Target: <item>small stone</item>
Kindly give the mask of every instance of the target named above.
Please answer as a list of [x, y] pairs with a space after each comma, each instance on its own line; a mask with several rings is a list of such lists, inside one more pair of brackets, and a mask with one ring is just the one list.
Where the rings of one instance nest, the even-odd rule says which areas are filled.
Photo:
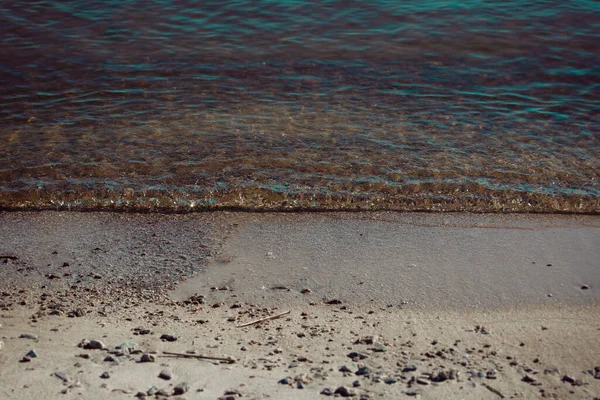
[[332, 389], [328, 388], [324, 388], [320, 393], [321, 395], [330, 396], [334, 393]]
[[326, 301], [325, 304], [331, 305], [335, 305], [342, 304], [342, 301], [338, 299], [331, 299], [333, 300]]
[[444, 371], [442, 371], [437, 374], [438, 375], [432, 376], [431, 380], [435, 382], [443, 382], [449, 379], [449, 375]]
[[110, 376], [109, 372], [106, 371], [104, 372], [100, 375], [100, 378], [105, 379], [109, 379], [110, 377]]
[[152, 396], [156, 394], [157, 393], [159, 389], [155, 386], [151, 386], [146, 392], [148, 396]]
[[417, 378], [416, 381], [418, 384], [423, 385], [429, 385], [429, 382], [423, 379], [419, 378]]
[[381, 344], [376, 344], [371, 350], [375, 352], [385, 352], [387, 351], [387, 347], [385, 345]]
[[361, 344], [372, 345], [375, 343], [376, 339], [376, 337], [371, 335], [372, 336], [366, 336], [358, 339], [353, 343], [356, 344]]
[[496, 370], [489, 370], [488, 372], [487, 370], [486, 377], [488, 379], [497, 379], [497, 374]]
[[184, 382], [182, 382], [174, 387], [173, 391], [173, 395], [181, 395], [189, 391], [190, 387], [188, 383]]
[[107, 355], [104, 359], [103, 361], [106, 362], [114, 362], [117, 360], [111, 355]]
[[577, 381], [572, 377], [567, 375], [564, 375], [561, 380], [563, 381], [561, 382], [566, 382], [572, 384], [573, 384]]
[[417, 368], [416, 366], [411, 364], [412, 365], [407, 365], [403, 368], [402, 372], [413, 372], [417, 370]]
[[302, 290], [301, 293], [304, 294], [309, 294], [313, 291], [310, 288], [306, 288]]
[[582, 285], [581, 288], [583, 290], [588, 290], [589, 288], [589, 286], [587, 285]]
[[173, 342], [177, 340], [178, 338], [178, 336], [174, 334], [170, 333], [166, 333], [162, 335], [161, 335], [160, 339], [164, 341]]
[[392, 384], [397, 382], [397, 380], [391, 377], [389, 377], [384, 379], [384, 383], [388, 384]]
[[64, 382], [68, 382], [69, 379], [67, 373], [65, 372], [55, 372], [54, 375], [55, 376], [60, 379]]
[[420, 393], [416, 391], [408, 391], [404, 393], [408, 396], [409, 396], [413, 397], [418, 395]]
[[528, 383], [532, 383], [536, 382], [536, 379], [533, 378], [527, 375], [525, 375], [522, 379], [523, 382]]
[[20, 334], [19, 338], [27, 339], [32, 340], [37, 340], [38, 338], [38, 336], [37, 335], [29, 334]]
[[98, 340], [90, 340], [90, 341], [84, 344], [83, 347], [85, 349], [95, 349], [100, 350], [105, 349], [105, 347], [104, 343]]
[[355, 373], [358, 369], [358, 367], [354, 364], [346, 364], [339, 368], [340, 373], [341, 372]]
[[159, 374], [158, 377], [165, 380], [171, 380], [173, 377], [173, 375], [171, 371], [167, 369], [163, 369]]
[[31, 350], [26, 353], [26, 357], [32, 358], [36, 358], [38, 356], [36, 351], [33, 349]]
[[356, 396], [356, 391], [352, 389], [348, 388], [347, 388], [344, 386], [339, 386], [334, 392], [334, 394], [337, 394], [341, 396], [342, 397], [351, 397]]
[[354, 386], [352, 387], [360, 387], [361, 385], [360, 381], [359, 380], [355, 380], [352, 385]]
[[356, 372], [355, 374], [360, 376], [364, 375], [368, 375], [372, 373], [372, 370], [368, 367], [364, 366], [366, 367], [359, 368]]
[[281, 384], [288, 385], [292, 383], [291, 377], [287, 377], [279, 380], [278, 383]]
[[147, 362], [155, 362], [156, 358], [155, 355], [147, 353], [144, 353], [141, 357], [139, 361], [144, 363]]
[[90, 354], [84, 353], [82, 353], [77, 356], [84, 359], [88, 359], [90, 358]]
[[146, 393], [139, 391], [138, 391], [135, 396], [135, 397], [140, 398], [144, 398], [148, 395]]
[[304, 389], [304, 383], [302, 382], [297, 382], [296, 384], [296, 388], [299, 389]]
[[19, 361], [22, 363], [30, 362], [31, 360], [31, 358], [26, 356], [25, 356]]
[[85, 311], [83, 309], [79, 308], [78, 308], [74, 310], [70, 312], [69, 313], [68, 317], [82, 317], [85, 315]]
[[369, 357], [365, 354], [360, 353], [356, 352], [352, 352], [346, 355], [354, 361], [361, 360], [368, 358]]

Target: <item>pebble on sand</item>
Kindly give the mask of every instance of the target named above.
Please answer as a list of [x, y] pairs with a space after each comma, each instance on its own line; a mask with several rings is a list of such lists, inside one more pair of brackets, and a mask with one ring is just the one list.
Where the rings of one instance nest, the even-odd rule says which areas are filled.
[[158, 377], [165, 380], [171, 380], [173, 377], [173, 375], [171, 371], [167, 369], [163, 369], [159, 374]]
[[84, 341], [83, 348], [86, 349], [96, 349], [100, 350], [105, 349], [105, 346], [103, 342], [98, 340], [92, 340], [88, 341]]
[[342, 397], [351, 397], [356, 396], [356, 391], [353, 389], [347, 388], [344, 386], [340, 386], [335, 390], [334, 394], [337, 394], [341, 396]]
[[144, 363], [145, 362], [155, 362], [156, 358], [155, 355], [147, 353], [144, 353], [141, 357], [140, 362]]
[[175, 334], [170, 333], [166, 333], [162, 335], [161, 335], [160, 339], [164, 341], [172, 342], [177, 340], [178, 338], [179, 337]]
[[184, 382], [182, 382], [175, 386], [173, 390], [173, 395], [181, 395], [189, 391], [190, 387], [188, 383]]

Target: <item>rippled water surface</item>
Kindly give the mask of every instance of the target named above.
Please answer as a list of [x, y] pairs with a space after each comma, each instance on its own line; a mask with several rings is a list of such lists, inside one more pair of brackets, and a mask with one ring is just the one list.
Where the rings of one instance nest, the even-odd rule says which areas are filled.
[[600, 4], [596, 1], [387, 1], [274, 1], [76, 1], [0, 2], [0, 208], [28, 208], [178, 210], [235, 207], [255, 209], [359, 209], [572, 212], [600, 213]]

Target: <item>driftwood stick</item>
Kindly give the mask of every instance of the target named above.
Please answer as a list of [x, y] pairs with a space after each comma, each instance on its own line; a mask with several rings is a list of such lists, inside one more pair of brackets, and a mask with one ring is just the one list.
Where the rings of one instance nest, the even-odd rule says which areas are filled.
[[290, 311], [286, 311], [279, 314], [273, 315], [266, 317], [250, 322], [242, 324], [237, 326], [238, 328], [252, 325], [260, 323], [266, 321], [276, 319], [282, 316], [286, 315], [290, 313]]
[[504, 399], [505, 397], [501, 392], [488, 384], [484, 383], [483, 382], [483, 386], [487, 388], [490, 391], [496, 394], [501, 398]]
[[235, 359], [230, 357], [224, 358], [226, 357], [218, 357], [199, 355], [183, 353], [179, 353], [163, 351], [163, 354], [167, 355], [172, 356], [187, 358], [204, 359], [211, 360], [224, 361], [230, 363], [235, 363]]

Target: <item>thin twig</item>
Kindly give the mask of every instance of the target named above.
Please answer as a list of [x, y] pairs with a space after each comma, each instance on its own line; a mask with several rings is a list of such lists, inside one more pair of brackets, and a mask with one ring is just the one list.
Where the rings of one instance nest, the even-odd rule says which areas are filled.
[[483, 382], [483, 386], [487, 388], [490, 391], [496, 394], [501, 398], [505, 398], [505, 396], [498, 390], [488, 384], [484, 383]]
[[238, 328], [252, 325], [266, 321], [275, 319], [288, 314], [290, 313], [290, 311], [286, 311], [279, 314], [274, 315], [266, 317], [250, 322], [240, 325], [237, 326]]
[[172, 356], [187, 358], [205, 359], [210, 360], [224, 361], [230, 363], [235, 363], [235, 359], [231, 357], [217, 357], [200, 355], [181, 353], [179, 353], [163, 351], [163, 354], [167, 355]]

